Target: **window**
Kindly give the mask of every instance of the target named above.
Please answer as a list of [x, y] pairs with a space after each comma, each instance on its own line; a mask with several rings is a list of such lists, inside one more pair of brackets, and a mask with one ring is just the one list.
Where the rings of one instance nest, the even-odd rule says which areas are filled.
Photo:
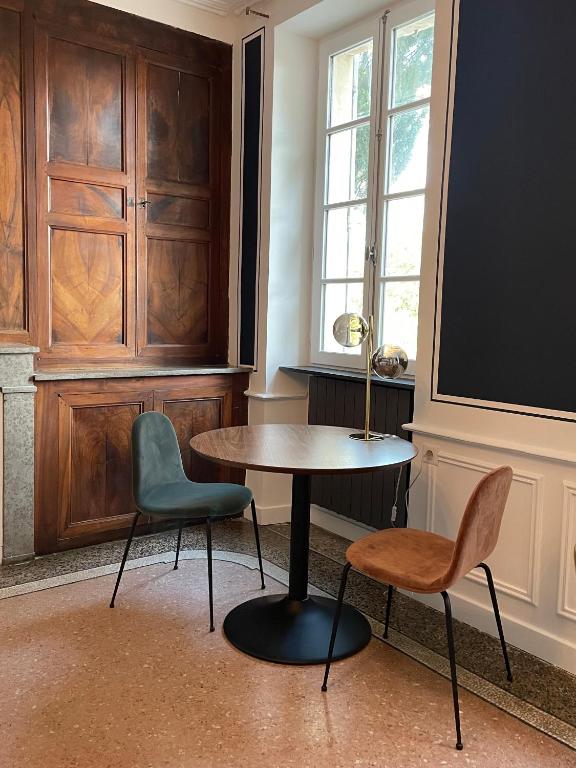
[[312, 360], [319, 363], [359, 367], [363, 364], [360, 348], [345, 349], [336, 343], [331, 333], [334, 320], [343, 312], [374, 313], [377, 344], [392, 343], [405, 347], [411, 361], [415, 361], [416, 353], [421, 248], [427, 164], [428, 133], [434, 36], [434, 15], [429, 1], [418, 0], [400, 5], [376, 23], [368, 23], [345, 32], [321, 44], [320, 58], [319, 151], [314, 278], [312, 317], [314, 321]]

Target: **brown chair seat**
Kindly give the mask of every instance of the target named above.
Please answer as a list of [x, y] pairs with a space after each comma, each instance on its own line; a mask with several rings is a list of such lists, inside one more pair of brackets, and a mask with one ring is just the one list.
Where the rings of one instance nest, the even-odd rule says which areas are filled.
[[392, 528], [367, 535], [350, 546], [346, 553], [347, 561], [355, 568], [387, 584], [421, 593], [434, 593], [442, 591], [449, 586], [448, 581], [449, 570], [454, 550], [455, 542], [439, 535], [415, 529], [398, 529]]

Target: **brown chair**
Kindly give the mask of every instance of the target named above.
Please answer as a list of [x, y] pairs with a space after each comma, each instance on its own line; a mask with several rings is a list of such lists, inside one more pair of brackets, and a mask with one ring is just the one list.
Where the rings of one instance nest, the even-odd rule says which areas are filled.
[[457, 740], [456, 747], [460, 751], [463, 747], [461, 733], [451, 605], [447, 590], [459, 579], [478, 566], [485, 571], [500, 639], [508, 680], [513, 681], [491, 570], [484, 561], [493, 551], [497, 543], [503, 514], [512, 481], [512, 468], [502, 466], [486, 475], [478, 484], [469, 498], [460, 526], [456, 542], [433, 533], [412, 529], [389, 529], [373, 533], [353, 543], [346, 552], [347, 561], [342, 574], [322, 690], [326, 690], [347, 578], [351, 567], [389, 585], [385, 619], [384, 638], [387, 638], [391, 606], [394, 587], [425, 594], [441, 593], [444, 602]]

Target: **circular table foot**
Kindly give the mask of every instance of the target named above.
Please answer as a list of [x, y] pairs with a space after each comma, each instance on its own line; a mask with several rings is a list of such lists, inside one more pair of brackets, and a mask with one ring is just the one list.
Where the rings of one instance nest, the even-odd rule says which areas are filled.
[[[260, 659], [272, 662], [288, 664], [318, 664], [326, 662], [336, 604], [335, 599], [320, 597], [310, 597], [303, 601], [293, 600], [284, 595], [276, 595], [257, 598], [237, 606], [227, 615], [223, 626], [225, 635], [233, 645], [243, 652]], [[371, 636], [370, 624], [361, 613], [351, 606], [343, 604], [333, 657], [335, 661], [357, 653], [368, 644]]]

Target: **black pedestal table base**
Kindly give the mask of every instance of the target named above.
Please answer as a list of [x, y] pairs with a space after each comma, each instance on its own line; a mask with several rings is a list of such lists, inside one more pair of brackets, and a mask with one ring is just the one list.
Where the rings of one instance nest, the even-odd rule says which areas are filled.
[[[230, 642], [240, 650], [254, 657], [273, 662], [289, 664], [313, 664], [326, 663], [336, 603], [332, 598], [308, 596], [308, 573], [310, 510], [310, 475], [294, 475], [292, 489], [289, 595], [264, 596], [254, 599], [238, 606], [229, 613], [224, 622], [224, 631]], [[360, 612], [348, 605], [343, 605], [342, 613], [334, 653], [334, 659], [341, 659], [360, 651], [370, 640], [371, 632], [370, 625]]]
[[[293, 600], [284, 594], [257, 598], [238, 606], [229, 613], [224, 622], [224, 632], [233, 645], [247, 654], [266, 661], [288, 664], [318, 664], [326, 662], [335, 609], [336, 601], [330, 598], [311, 596], [304, 600]], [[335, 646], [334, 659], [342, 659], [354, 654], [367, 645], [371, 636], [371, 629], [368, 622], [360, 612], [344, 603]]]

